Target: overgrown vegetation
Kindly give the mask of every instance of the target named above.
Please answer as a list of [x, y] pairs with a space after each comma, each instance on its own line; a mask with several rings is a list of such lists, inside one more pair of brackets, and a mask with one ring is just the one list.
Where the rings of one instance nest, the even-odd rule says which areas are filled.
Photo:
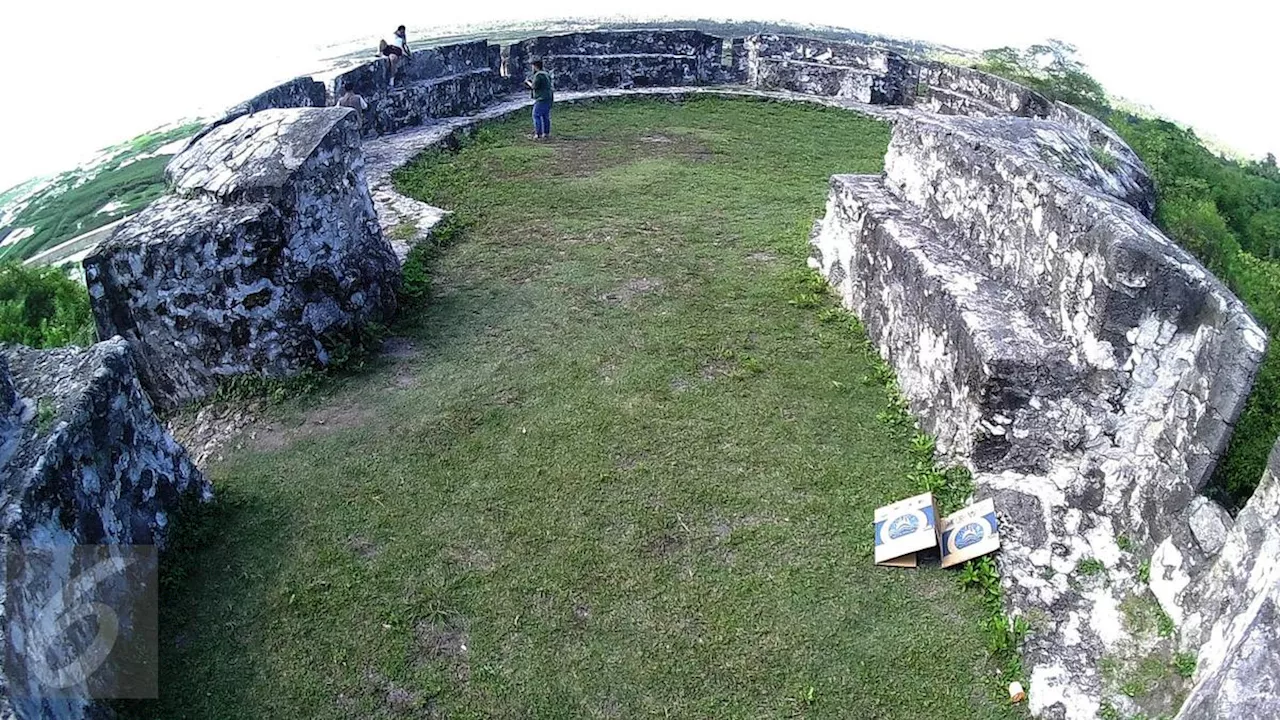
[[46, 267], [27, 267], [8, 262], [0, 262], [0, 342], [16, 343], [38, 348], [46, 348], [67, 345], [87, 345], [94, 341], [96, 332], [85, 288], [58, 268]]
[[1216, 155], [1191, 131], [1164, 120], [1143, 117], [1113, 108], [1102, 88], [1074, 58], [1074, 47], [1054, 41], [1026, 49], [1002, 48], [985, 52], [978, 68], [1021, 82], [1056, 100], [1066, 101], [1106, 121], [1137, 153], [1151, 171], [1159, 193], [1155, 220], [1162, 230], [1199, 259], [1242, 299], [1273, 340], [1213, 485], [1218, 500], [1237, 507], [1250, 496], [1262, 474], [1270, 450], [1280, 433], [1280, 286], [1280, 173], [1273, 155], [1256, 162], [1243, 162]]
[[1104, 88], [1085, 71], [1084, 67], [1075, 57], [1076, 49], [1069, 44], [1056, 40], [1050, 40], [1045, 43], [1032, 45], [1024, 49], [1005, 47], [988, 50], [981, 54], [980, 69], [1009, 79], [1036, 90], [1052, 100], [1065, 102], [1098, 116], [1104, 116], [1111, 110]]
[[823, 207], [830, 173], [879, 172], [889, 133], [884, 125], [852, 114], [814, 107], [709, 99], [684, 103], [622, 102], [558, 110], [559, 141], [527, 142], [524, 117], [491, 126], [455, 154], [427, 155], [396, 178], [402, 187], [469, 219], [464, 237], [430, 258], [427, 302], [392, 329], [403, 352], [385, 355], [360, 382], [337, 380], [318, 395], [285, 403], [275, 427], [209, 469], [220, 494], [211, 530], [192, 546], [182, 583], [162, 594], [161, 701], [135, 708], [143, 716], [472, 717], [917, 717], [922, 707], [938, 716], [994, 720], [1019, 714], [979, 689], [995, 676], [981, 597], [957, 587], [956, 573], [930, 568], [901, 572], [871, 564], [872, 509], [915, 492], [927, 444], [912, 428], [876, 420], [887, 407], [874, 350], [805, 266], [808, 227]]

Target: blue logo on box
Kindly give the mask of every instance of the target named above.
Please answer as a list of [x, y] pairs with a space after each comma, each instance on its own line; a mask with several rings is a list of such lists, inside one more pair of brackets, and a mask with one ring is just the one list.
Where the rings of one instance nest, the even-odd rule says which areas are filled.
[[953, 554], [980, 543], [997, 533], [997, 520], [995, 515], [991, 513], [955, 529], [949, 529], [943, 533], [943, 549], [944, 555]]
[[898, 517], [889, 522], [888, 531], [887, 535], [890, 540], [896, 539], [917, 532], [920, 527], [920, 519], [917, 513], [909, 513]]
[[980, 542], [986, 535], [986, 531], [984, 525], [980, 523], [974, 522], [966, 525], [961, 528], [956, 532], [954, 545], [957, 550], [966, 548]]
[[875, 527], [876, 544], [881, 545], [925, 530], [935, 525], [932, 507], [927, 507], [917, 510], [911, 510], [887, 520], [876, 522]]

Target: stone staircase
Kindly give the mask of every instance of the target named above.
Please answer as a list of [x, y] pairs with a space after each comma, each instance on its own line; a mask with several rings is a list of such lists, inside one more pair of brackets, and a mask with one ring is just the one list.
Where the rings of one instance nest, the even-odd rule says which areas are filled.
[[[1122, 166], [1100, 164], [1087, 136], [1059, 123], [1018, 117], [974, 118], [904, 113], [896, 122], [883, 176], [834, 177], [825, 217], [814, 226], [812, 265], [826, 276], [898, 374], [900, 387], [924, 429], [936, 435], [941, 456], [973, 469], [979, 497], [995, 497], [1005, 533], [1000, 562], [1008, 609], [1034, 622], [1024, 649], [1034, 715], [1079, 719], [1095, 717], [1104, 701], [1129, 713], [1158, 714], [1171, 708], [1138, 707], [1101, 677], [1102, 658], [1121, 667], [1173, 649], [1171, 641], [1140, 639], [1119, 621], [1122, 606], [1152, 601], [1128, 547], [1149, 550], [1175, 530], [1176, 519], [1206, 482], [1244, 400], [1265, 346], [1265, 336], [1231, 292], [1145, 220]], [[1089, 558], [1107, 566], [1105, 582], [1082, 581], [1075, 568]]]

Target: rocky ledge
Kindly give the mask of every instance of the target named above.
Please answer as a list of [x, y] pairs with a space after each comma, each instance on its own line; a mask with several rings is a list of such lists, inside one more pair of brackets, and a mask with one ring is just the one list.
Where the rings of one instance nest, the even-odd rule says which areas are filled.
[[1069, 126], [1038, 119], [951, 117], [911, 113], [896, 122], [883, 177], [836, 176], [825, 216], [814, 228], [812, 264], [826, 276], [896, 370], [902, 390], [925, 429], [937, 436], [940, 454], [973, 470], [979, 497], [996, 497], [1005, 541], [999, 560], [1008, 609], [1032, 624], [1024, 649], [1032, 713], [1048, 718], [1092, 719], [1107, 705], [1126, 715], [1173, 713], [1187, 687], [1173, 670], [1135, 695], [1126, 680], [1156, 657], [1171, 668], [1178, 647], [1156, 629], [1160, 606], [1141, 578], [1140, 558], [1179, 530], [1179, 516], [1195, 503], [1229, 437], [1267, 343], [1265, 335], [1229, 290], [1146, 220], [1122, 165], [1099, 163], [1087, 137]]
[[83, 263], [99, 336], [123, 335], [134, 346], [147, 388], [156, 404], [170, 408], [209, 394], [222, 378], [246, 373], [280, 377], [328, 363], [330, 350], [370, 323], [382, 322], [394, 312], [399, 266], [379, 227], [366, 181], [356, 116], [347, 108], [267, 109], [220, 126], [173, 159], [166, 172], [172, 191], [120, 228]]
[[[85, 349], [33, 350], [17, 346], [0, 346], [0, 474], [3, 496], [2, 530], [7, 562], [12, 563], [19, 547], [25, 555], [83, 545], [115, 547], [139, 546], [164, 548], [176, 509], [186, 503], [210, 500], [213, 489], [157, 418], [137, 376], [129, 345], [118, 337]], [[3, 595], [6, 645], [23, 658], [34, 641], [29, 620], [39, 617], [52, 590], [70, 587], [74, 565], [20, 563], [9, 566]], [[18, 717], [99, 717], [105, 709], [71, 687], [52, 694], [36, 672], [17, 676], [6, 676], [0, 691]], [[115, 611], [121, 634], [128, 634], [146, 619], [129, 614], [139, 596], [156, 591], [142, 582], [100, 582], [95, 598]], [[78, 623], [43, 649], [56, 657], [73, 657], [94, 638]], [[110, 671], [110, 663], [93, 677], [100, 680]]]

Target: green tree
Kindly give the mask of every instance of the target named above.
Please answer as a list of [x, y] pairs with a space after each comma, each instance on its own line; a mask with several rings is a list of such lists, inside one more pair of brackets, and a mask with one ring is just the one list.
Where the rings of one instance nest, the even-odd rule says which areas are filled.
[[1249, 218], [1246, 233], [1246, 249], [1255, 256], [1272, 260], [1280, 260], [1280, 208], [1272, 207], [1254, 214]]
[[84, 287], [70, 278], [60, 269], [49, 267], [34, 268], [11, 263], [0, 263], [0, 342], [17, 343], [38, 348], [46, 348], [72, 344], [87, 345], [94, 341], [96, 334], [87, 293]]

